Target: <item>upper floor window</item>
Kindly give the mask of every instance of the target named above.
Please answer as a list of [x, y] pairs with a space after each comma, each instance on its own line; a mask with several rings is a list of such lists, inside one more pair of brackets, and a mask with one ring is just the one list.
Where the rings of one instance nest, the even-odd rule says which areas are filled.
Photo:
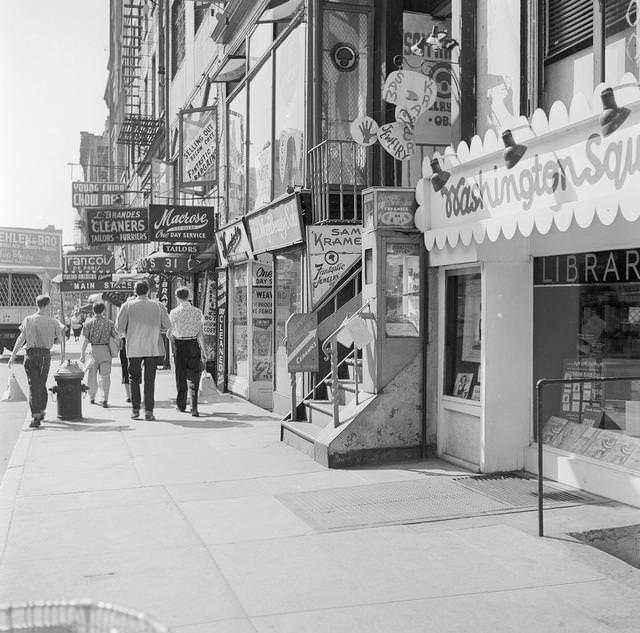
[[185, 9], [184, 0], [174, 0], [171, 9], [171, 76], [174, 77], [185, 56]]
[[[545, 0], [544, 6], [546, 31], [544, 57], [546, 62], [550, 62], [591, 46], [593, 42], [593, 31], [594, 21], [593, 0]], [[606, 35], [610, 36], [628, 27], [626, 16], [630, 0], [607, 0], [601, 3], [605, 8], [605, 15]], [[636, 16], [634, 8], [632, 15]]]

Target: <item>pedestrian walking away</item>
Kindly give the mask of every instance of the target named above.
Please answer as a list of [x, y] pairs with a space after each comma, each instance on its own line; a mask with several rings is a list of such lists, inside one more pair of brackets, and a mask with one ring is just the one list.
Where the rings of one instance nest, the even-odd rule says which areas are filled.
[[44, 420], [48, 398], [46, 386], [51, 360], [50, 350], [56, 341], [61, 345], [61, 365], [65, 359], [65, 346], [64, 327], [60, 322], [49, 315], [50, 305], [50, 298], [46, 295], [39, 295], [36, 299], [37, 312], [25, 318], [20, 327], [20, 333], [10, 357], [8, 365], [12, 368], [18, 351], [24, 346], [26, 347], [24, 366], [29, 387], [29, 401], [32, 417], [30, 428], [38, 428]]
[[179, 305], [170, 312], [171, 329], [170, 338], [173, 348], [177, 396], [176, 401], [177, 409], [182, 412], [186, 411], [187, 387], [190, 395], [191, 416], [199, 417], [198, 404], [198, 394], [199, 382], [205, 361], [203, 333], [203, 322], [204, 318], [201, 310], [191, 304], [188, 287], [177, 288], [175, 295]]
[[78, 341], [82, 330], [82, 321], [79, 314], [77, 312], [72, 315], [70, 322], [71, 329], [74, 337], [74, 341]]
[[103, 395], [101, 404], [104, 408], [108, 408], [112, 365], [112, 358], [109, 346], [110, 337], [119, 337], [113, 322], [105, 316], [105, 305], [102, 301], [98, 301], [93, 304], [94, 317], [86, 320], [83, 326], [82, 333], [83, 339], [81, 351], [80, 362], [85, 363], [87, 345], [91, 345], [90, 355], [91, 355], [87, 379], [89, 389], [90, 403], [95, 404], [99, 385]]
[[126, 340], [126, 355], [128, 360], [132, 410], [132, 419], [140, 419], [141, 397], [140, 385], [142, 381], [144, 368], [144, 398], [145, 420], [156, 420], [153, 414], [154, 404], [155, 380], [158, 357], [164, 356], [164, 345], [162, 341], [161, 333], [170, 329], [171, 323], [165, 306], [159, 302], [148, 298], [149, 287], [146, 281], [139, 281], [135, 287], [136, 298], [127, 301], [121, 306], [116, 322], [116, 329]]

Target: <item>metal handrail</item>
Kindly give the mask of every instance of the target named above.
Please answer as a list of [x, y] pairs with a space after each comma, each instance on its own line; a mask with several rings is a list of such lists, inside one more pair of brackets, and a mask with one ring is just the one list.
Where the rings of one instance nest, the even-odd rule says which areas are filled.
[[365, 308], [368, 308], [370, 313], [372, 314], [370, 307], [371, 299], [364, 303], [360, 308], [346, 319], [330, 334], [326, 338], [322, 345], [322, 350], [325, 355], [325, 359], [329, 361], [329, 355], [325, 349], [330, 340], [334, 337], [354, 318], [364, 311]]
[[362, 258], [361, 258], [355, 262], [352, 267], [352, 271], [345, 277], [331, 290], [327, 296], [322, 299], [314, 309], [315, 313], [319, 311], [327, 305], [331, 301], [355, 278], [362, 272]]
[[537, 480], [538, 486], [538, 528], [539, 536], [544, 536], [543, 501], [543, 444], [542, 439], [541, 416], [542, 391], [545, 386], [555, 384], [563, 384], [601, 382], [630, 381], [635, 381], [640, 380], [640, 376], [625, 376], [623, 377], [592, 377], [561, 379], [541, 379], [536, 382], [536, 427], [535, 425], [537, 446], [538, 476]]

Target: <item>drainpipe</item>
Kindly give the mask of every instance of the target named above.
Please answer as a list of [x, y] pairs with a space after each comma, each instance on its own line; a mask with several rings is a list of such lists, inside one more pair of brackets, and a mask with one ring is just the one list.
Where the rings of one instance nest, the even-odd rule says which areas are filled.
[[[427, 457], [428, 448], [427, 437], [427, 358], [429, 342], [429, 333], [428, 329], [429, 321], [428, 311], [429, 305], [428, 254], [429, 253], [425, 253], [422, 259], [425, 263], [421, 266], [422, 272], [421, 293], [423, 298], [421, 316], [421, 323], [423, 343], [422, 364], [422, 399], [421, 440], [421, 456], [423, 459]], [[422, 243], [422, 249], [424, 249], [424, 240]]]

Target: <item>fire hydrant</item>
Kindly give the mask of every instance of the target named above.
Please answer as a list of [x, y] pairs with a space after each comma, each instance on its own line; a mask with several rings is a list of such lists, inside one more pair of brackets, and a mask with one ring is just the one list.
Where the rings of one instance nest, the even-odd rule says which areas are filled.
[[49, 389], [52, 393], [57, 395], [57, 417], [62, 420], [73, 420], [82, 419], [82, 412], [81, 399], [82, 395], [88, 388], [86, 385], [82, 384], [83, 372], [74, 361], [68, 360], [53, 374], [57, 384]]

